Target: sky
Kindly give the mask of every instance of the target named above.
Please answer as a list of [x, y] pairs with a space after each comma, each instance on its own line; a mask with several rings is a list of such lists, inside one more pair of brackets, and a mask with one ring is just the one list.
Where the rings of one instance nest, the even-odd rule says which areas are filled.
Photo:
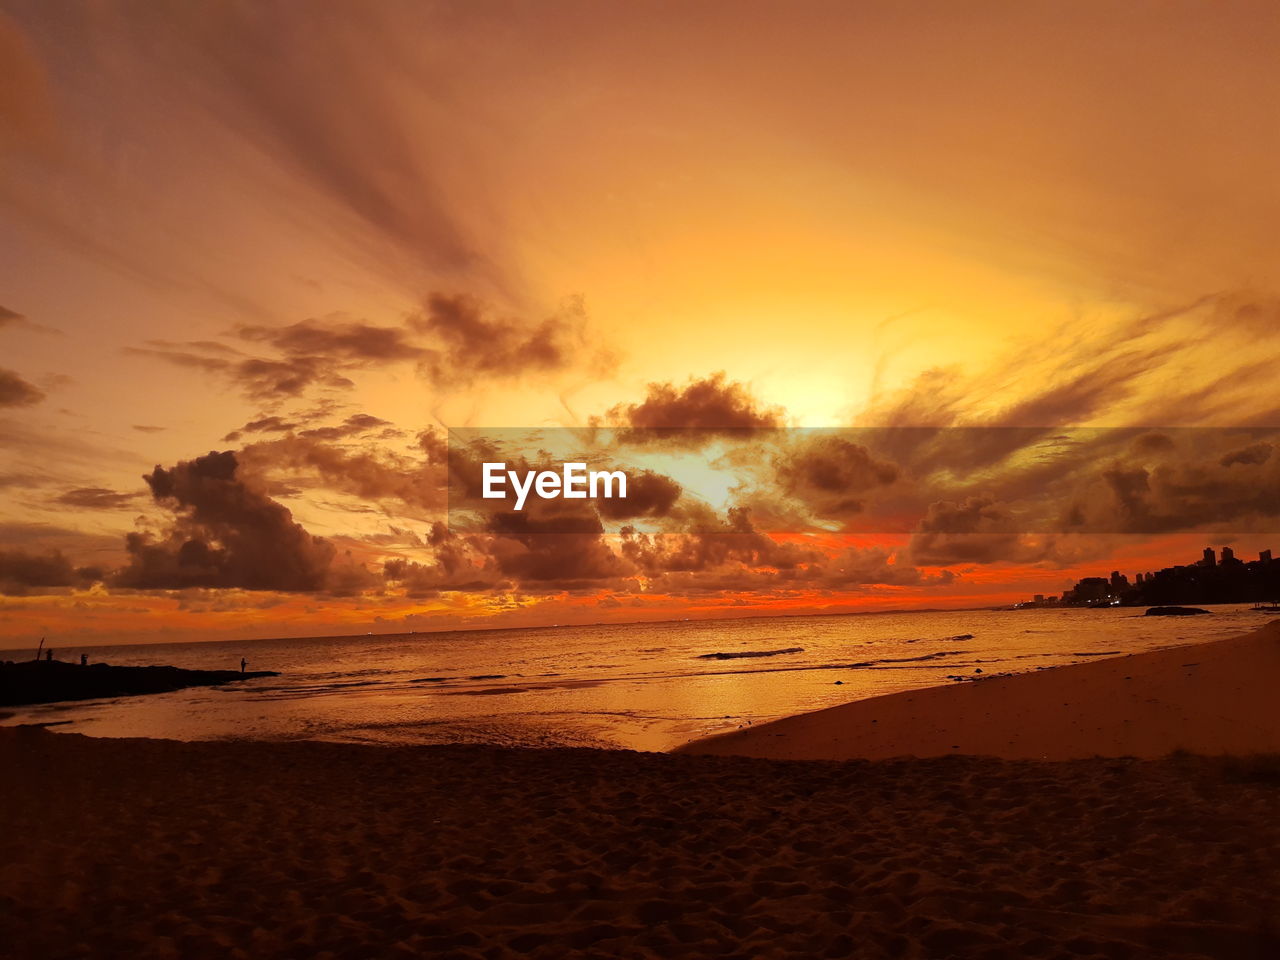
[[[399, 3], [0, 3], [0, 642], [62, 636], [105, 643], [980, 605], [1060, 592], [1081, 576], [1191, 561], [1206, 543], [1268, 548], [1277, 468], [1265, 428], [1280, 424], [1274, 379], [1280, 344], [1279, 9], [1272, 3]], [[446, 522], [449, 429], [590, 427], [627, 429], [678, 427], [784, 429], [787, 445], [758, 458], [753, 483], [709, 504], [686, 489], [651, 516], [658, 532], [626, 537], [607, 524], [554, 535], [499, 529], [463, 532]], [[804, 428], [1213, 428], [1123, 447], [1084, 445], [1070, 468], [1047, 479], [954, 443], [933, 452], [811, 448]], [[1052, 515], [1083, 497], [1104, 516], [1083, 534], [984, 528], [1010, 502]], [[870, 499], [916, 510], [905, 530], [846, 523]], [[822, 520], [817, 531], [776, 522], [785, 499]], [[813, 478], [834, 472], [859, 495], [835, 497]]]

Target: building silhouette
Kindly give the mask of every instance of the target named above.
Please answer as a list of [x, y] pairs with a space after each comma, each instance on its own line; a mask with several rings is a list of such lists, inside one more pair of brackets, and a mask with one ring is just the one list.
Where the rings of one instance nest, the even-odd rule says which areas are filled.
[[1273, 602], [1280, 598], [1280, 562], [1273, 561], [1271, 549], [1260, 551], [1257, 561], [1245, 562], [1236, 557], [1231, 547], [1222, 547], [1219, 561], [1212, 547], [1205, 547], [1201, 560], [1189, 564], [1169, 567], [1153, 572], [1137, 573], [1132, 584], [1118, 571], [1112, 571], [1109, 577], [1085, 577], [1062, 595], [1061, 603], [1065, 605], [1156, 605], [1255, 602]]

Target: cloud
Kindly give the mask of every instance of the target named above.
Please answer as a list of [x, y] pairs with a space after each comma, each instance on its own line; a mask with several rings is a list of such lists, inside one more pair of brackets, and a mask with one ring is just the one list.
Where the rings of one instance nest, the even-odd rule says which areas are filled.
[[23, 379], [15, 371], [0, 368], [0, 407], [18, 407], [35, 405], [45, 398], [45, 393]]
[[240, 440], [245, 434], [258, 433], [285, 432], [291, 431], [300, 426], [299, 422], [292, 420], [287, 420], [279, 416], [268, 416], [249, 421], [239, 428], [222, 437], [222, 442], [234, 442]]
[[323, 418], [325, 411], [321, 410], [308, 415], [297, 415], [290, 419], [275, 415], [258, 418], [227, 434], [222, 438], [223, 442], [236, 442], [247, 434], [270, 433], [289, 433], [298, 430], [298, 435], [306, 439], [336, 441], [379, 430], [379, 436], [384, 439], [402, 435], [389, 421], [364, 413], [351, 415], [338, 425], [301, 429], [308, 423]]
[[686, 534], [641, 534], [630, 528], [623, 529], [621, 553], [650, 575], [674, 572], [693, 573], [728, 567], [790, 569], [803, 565], [821, 563], [825, 556], [815, 548], [776, 541], [755, 529], [746, 509], [731, 507], [724, 519], [709, 517], [700, 530]]
[[16, 324], [26, 319], [23, 315], [0, 305], [0, 329], [11, 324]]
[[620, 442], [637, 444], [654, 443], [700, 446], [716, 436], [735, 436], [739, 439], [752, 431], [776, 428], [782, 425], [783, 410], [775, 407], [761, 407], [743, 384], [728, 380], [722, 371], [700, 379], [692, 378], [681, 388], [672, 383], [649, 383], [644, 400], [639, 403], [616, 405], [608, 411], [603, 422], [623, 428], [617, 433]]
[[[901, 389], [872, 396], [857, 418], [859, 426], [943, 427], [958, 425], [1022, 428], [1051, 428], [1086, 424], [1103, 416], [1112, 424], [1129, 422], [1174, 425], [1180, 421], [1169, 419], [1170, 408], [1208, 375], [1210, 387], [1220, 392], [1253, 358], [1229, 361], [1232, 372], [1223, 376], [1221, 344], [1187, 334], [1209, 324], [1216, 328], [1224, 297], [1203, 296], [1168, 309], [1151, 311], [1102, 331], [1080, 321], [1019, 340], [1015, 348], [997, 357], [984, 369], [967, 370], [957, 365], [932, 367], [919, 373]], [[1203, 361], [1184, 373], [1173, 388], [1166, 381], [1171, 369], [1196, 359]]]
[[840, 517], [861, 512], [865, 504], [862, 494], [869, 490], [892, 485], [899, 477], [899, 468], [893, 462], [877, 458], [863, 445], [848, 437], [831, 433], [818, 433], [810, 436], [802, 435], [796, 443], [773, 458], [774, 481], [783, 492], [802, 501], [816, 516], [823, 518]]
[[207, 587], [304, 592], [325, 589], [336, 550], [326, 540], [308, 534], [285, 507], [248, 485], [238, 475], [239, 464], [234, 451], [216, 452], [167, 468], [159, 467], [144, 477], [157, 503], [174, 513], [172, 524], [162, 537], [133, 532], [125, 539], [131, 562], [114, 579], [118, 586], [145, 589], [172, 589]]
[[559, 311], [539, 321], [531, 322], [511, 317], [496, 317], [491, 309], [471, 296], [434, 294], [427, 298], [424, 311], [410, 318], [411, 326], [431, 339], [418, 371], [432, 383], [457, 386], [484, 377], [510, 377], [546, 373], [574, 366], [584, 366], [597, 373], [612, 367], [612, 355], [590, 341], [584, 304], [580, 298], [570, 298]]
[[102, 579], [101, 570], [89, 567], [76, 568], [59, 550], [44, 554], [36, 554], [20, 550], [0, 550], [0, 594], [11, 595], [23, 595], [35, 589], [83, 587]]
[[630, 576], [635, 571], [630, 563], [611, 548], [604, 538], [598, 517], [584, 512], [578, 519], [576, 531], [562, 516], [544, 528], [537, 517], [529, 513], [508, 512], [493, 515], [493, 529], [498, 535], [486, 541], [486, 549], [503, 575], [512, 579], [523, 588], [556, 589], [597, 589], [600, 583]]
[[1257, 465], [1265, 463], [1270, 457], [1273, 451], [1273, 447], [1270, 443], [1260, 442], [1227, 452], [1219, 460], [1219, 464], [1224, 467], [1229, 467], [1236, 464], [1249, 465]]
[[312, 428], [300, 431], [299, 436], [310, 439], [335, 441], [349, 438], [377, 430], [379, 437], [384, 439], [394, 436], [401, 436], [401, 432], [393, 427], [391, 422], [371, 415], [362, 413], [349, 416], [339, 425]]
[[405, 456], [389, 450], [375, 448], [348, 450], [316, 437], [291, 435], [247, 444], [238, 455], [247, 472], [261, 478], [276, 477], [283, 473], [371, 501], [393, 500], [417, 513], [440, 509], [446, 502], [446, 474], [442, 463], [433, 462], [429, 453], [423, 458]]
[[78, 488], [65, 492], [53, 501], [59, 504], [89, 509], [117, 509], [130, 506], [136, 498], [135, 494], [122, 493], [103, 488]]
[[236, 331], [237, 337], [248, 342], [265, 343], [293, 360], [326, 358], [334, 361], [335, 366], [356, 366], [419, 359], [423, 350], [409, 341], [405, 328], [378, 326], [364, 322], [311, 319], [280, 327], [256, 326], [241, 326]]
[[181, 367], [201, 370], [219, 376], [236, 386], [251, 400], [271, 404], [283, 398], [298, 397], [311, 388], [347, 389], [354, 386], [353, 382], [339, 372], [345, 365], [323, 357], [298, 356], [281, 359], [242, 356], [232, 359], [224, 355], [225, 350], [216, 350], [204, 344], [170, 345], [160, 341], [151, 341], [148, 347], [126, 347], [126, 352], [138, 355], [151, 356]]
[[309, 319], [285, 326], [241, 325], [231, 333], [243, 342], [272, 351], [275, 356], [257, 356], [215, 341], [175, 342], [155, 339], [126, 351], [216, 375], [240, 389], [249, 399], [264, 403], [301, 396], [313, 388], [344, 390], [356, 386], [348, 374], [405, 363], [413, 364], [418, 375], [435, 385], [455, 388], [482, 379], [504, 379], [548, 374], [574, 367], [587, 369], [594, 375], [604, 372], [613, 362], [610, 352], [592, 343], [582, 302], [573, 298], [561, 310], [538, 322], [495, 316], [491, 308], [472, 296], [431, 294], [424, 310], [395, 325], [381, 325], [334, 316]]
[[504, 580], [496, 564], [483, 548], [483, 540], [473, 537], [461, 537], [450, 532], [442, 522], [433, 523], [424, 546], [430, 546], [433, 555], [431, 563], [421, 563], [401, 558], [390, 558], [383, 566], [383, 577], [387, 583], [403, 589], [408, 597], [434, 596], [444, 591], [484, 592], [512, 586], [509, 581]]
[[644, 517], [663, 517], [669, 515], [682, 493], [681, 485], [668, 477], [648, 469], [628, 473], [627, 498], [602, 499], [596, 502], [596, 507], [603, 518], [611, 520], [623, 520]]

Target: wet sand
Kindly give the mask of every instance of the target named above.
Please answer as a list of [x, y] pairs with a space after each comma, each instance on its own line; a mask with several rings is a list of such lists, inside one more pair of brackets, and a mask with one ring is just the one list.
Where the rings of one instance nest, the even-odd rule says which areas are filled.
[[1008, 759], [1067, 759], [1122, 756], [1157, 757], [1178, 750], [1211, 755], [1280, 752], [1280, 620], [1241, 637], [1083, 663], [1007, 677], [998, 677], [861, 700], [689, 743], [680, 752], [808, 760], [875, 759], [911, 756], [983, 755]]
[[339, 744], [99, 740], [29, 728], [1, 730], [0, 953], [22, 958], [644, 958], [1024, 958], [1269, 957], [1280, 955], [1280, 762], [1194, 758], [1041, 762], [967, 758], [835, 763], [579, 750], [511, 750], [487, 747], [376, 747]]

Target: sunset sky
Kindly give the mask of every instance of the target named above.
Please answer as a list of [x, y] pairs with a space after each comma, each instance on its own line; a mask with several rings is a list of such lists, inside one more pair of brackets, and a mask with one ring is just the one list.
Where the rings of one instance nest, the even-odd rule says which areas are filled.
[[[465, 536], [445, 526], [444, 443], [448, 428], [748, 426], [1280, 427], [1280, 176], [1280, 8], [1273, 3], [312, 3], [0, 3], [0, 645], [73, 635], [81, 643], [327, 634], [1002, 603], [1064, 589], [1081, 576], [1191, 561], [1207, 543], [1268, 548], [1267, 501], [1280, 473], [1269, 441], [1214, 433], [1216, 446], [1107, 451], [1113, 477], [1141, 469], [1152, 493], [1229, 504], [1156, 527], [1053, 539], [1012, 538], [1000, 552], [942, 551], [917, 533], [775, 533], [717, 510], [726, 534], [671, 533], [641, 547], [609, 534]], [[954, 476], [992, 467], [956, 453], [946, 497], [974, 494]], [[885, 466], [887, 490], [909, 465], [900, 457]], [[1072, 495], [1065, 480], [1042, 489], [1056, 504]]]

